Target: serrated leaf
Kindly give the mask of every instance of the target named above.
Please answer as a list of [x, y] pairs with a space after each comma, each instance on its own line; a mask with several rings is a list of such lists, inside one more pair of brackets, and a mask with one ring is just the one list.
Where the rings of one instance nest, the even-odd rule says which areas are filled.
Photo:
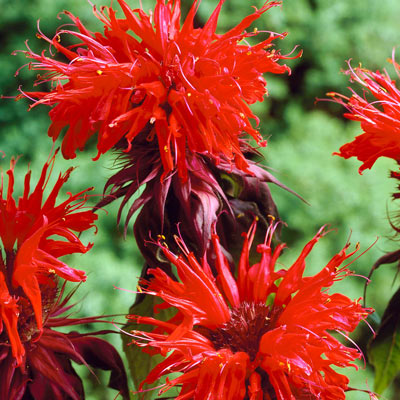
[[[138, 389], [140, 384], [147, 376], [152, 369], [154, 367], [163, 360], [163, 357], [159, 355], [154, 355], [152, 356], [142, 351], [142, 348], [138, 346], [129, 344], [133, 339], [127, 335], [122, 335], [122, 338], [124, 346], [124, 351], [127, 357], [131, 376], [135, 385], [136, 389]], [[133, 304], [129, 311], [129, 314], [136, 315], [154, 317], [160, 320], [165, 321], [171, 318], [173, 314], [168, 310], [162, 310], [156, 314], [154, 311], [154, 307], [156, 304], [160, 304], [160, 299], [154, 296], [146, 295], [142, 297], [140, 302]], [[153, 326], [145, 324], [129, 323], [123, 327], [123, 331], [130, 332], [133, 330], [144, 331], [152, 331]], [[152, 400], [158, 398], [158, 390], [150, 390], [140, 394], [140, 400]], [[151, 385], [145, 385], [143, 389], [146, 390], [158, 386], [161, 382], [156, 382]]]
[[376, 337], [370, 342], [368, 352], [370, 360], [375, 369], [375, 378], [374, 389], [377, 393], [381, 393], [385, 390], [400, 371], [400, 288], [394, 295], [390, 301], [386, 309], [382, 318], [382, 323], [378, 329]]

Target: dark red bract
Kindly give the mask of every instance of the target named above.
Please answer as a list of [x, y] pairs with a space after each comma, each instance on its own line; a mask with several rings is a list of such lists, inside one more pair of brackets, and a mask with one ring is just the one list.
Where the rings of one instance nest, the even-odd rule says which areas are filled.
[[[180, 234], [196, 255], [200, 257], [208, 250], [212, 227], [216, 223], [224, 247], [228, 249], [239, 239], [243, 230], [247, 230], [255, 218], [259, 218], [259, 225], [268, 226], [268, 216], [278, 217], [278, 213], [268, 186], [273, 183], [289, 191], [291, 191], [264, 168], [253, 161], [248, 160], [249, 173], [244, 172], [224, 161], [216, 165], [207, 157], [190, 153], [186, 154], [187, 178], [184, 183], [177, 174], [172, 174], [162, 181], [163, 167], [157, 151], [154, 146], [147, 143], [142, 133], [136, 140], [136, 144], [128, 153], [120, 153], [116, 163], [119, 170], [107, 181], [105, 188], [106, 195], [97, 206], [101, 208], [118, 199], [122, 199], [118, 216], [118, 223], [123, 215], [127, 216], [125, 222], [125, 231], [127, 231], [129, 222], [138, 211], [134, 225], [134, 230], [137, 243], [149, 267], [160, 267], [160, 260], [156, 257], [153, 246], [146, 245], [152, 235], [160, 234], [170, 237], [176, 234]], [[138, 196], [138, 190], [143, 189]]]

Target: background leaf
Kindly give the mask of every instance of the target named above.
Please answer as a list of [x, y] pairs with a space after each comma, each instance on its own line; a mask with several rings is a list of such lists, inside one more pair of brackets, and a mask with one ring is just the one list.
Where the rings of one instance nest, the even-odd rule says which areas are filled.
[[[140, 384], [147, 376], [152, 369], [154, 367], [165, 358], [157, 354], [152, 356], [147, 353], [143, 352], [141, 347], [128, 344], [132, 342], [132, 337], [126, 335], [122, 335], [122, 339], [124, 344], [124, 350], [127, 357], [130, 371], [136, 389], [138, 389]], [[156, 314], [154, 311], [154, 307], [156, 304], [160, 304], [160, 298], [146, 294], [138, 304], [133, 304], [129, 311], [129, 314], [143, 316], [154, 317], [160, 320], [166, 321], [173, 316], [169, 310], [162, 310]], [[151, 331], [154, 327], [144, 324], [131, 323], [124, 326], [123, 330], [129, 333], [134, 330], [145, 331]], [[139, 395], [141, 400], [150, 400], [158, 398], [158, 389], [150, 390]], [[143, 389], [146, 390], [158, 386], [164, 382], [161, 381], [157, 381], [151, 385], [145, 385]], [[168, 394], [174, 390], [170, 390]]]
[[386, 309], [376, 336], [371, 342], [369, 348], [369, 352], [370, 362], [375, 366], [375, 381], [374, 390], [378, 393], [382, 393], [400, 371], [400, 288], [391, 299]]

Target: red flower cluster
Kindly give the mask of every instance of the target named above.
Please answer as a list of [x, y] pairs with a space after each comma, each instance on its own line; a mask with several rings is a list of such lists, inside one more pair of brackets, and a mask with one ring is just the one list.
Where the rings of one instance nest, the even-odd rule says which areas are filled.
[[[345, 117], [352, 120], [360, 121], [364, 133], [356, 137], [353, 141], [342, 146], [339, 152], [335, 154], [345, 158], [355, 157], [363, 163], [359, 169], [360, 174], [366, 169], [370, 169], [379, 157], [385, 157], [392, 158], [397, 161], [400, 161], [400, 91], [396, 86], [387, 73], [373, 72], [363, 68], [359, 67], [348, 71], [351, 81], [356, 82], [364, 87], [364, 96], [362, 97], [351, 88], [352, 96], [349, 98], [343, 95], [336, 93], [328, 93], [334, 101], [342, 105], [347, 108], [348, 112], [344, 114]], [[371, 102], [365, 96], [372, 96], [374, 100]], [[398, 73], [399, 65], [393, 62]]]
[[[70, 267], [58, 258], [71, 253], [86, 253], [91, 247], [91, 243], [85, 247], [74, 232], [79, 233], [91, 228], [97, 217], [91, 210], [82, 211], [85, 205], [87, 189], [74, 195], [70, 194], [68, 199], [56, 205], [57, 197], [62, 186], [69, 178], [72, 168], [58, 178], [48, 197], [44, 200], [44, 194], [49, 178], [48, 170], [52, 171], [55, 155], [45, 164], [38, 182], [31, 194], [30, 187], [31, 170], [26, 174], [23, 193], [17, 204], [13, 197], [15, 160], [11, 159], [11, 168], [7, 171], [8, 179], [7, 193], [3, 186], [3, 178], [0, 190], [0, 236], [2, 244], [2, 252], [0, 259], [0, 343], [10, 341], [13, 355], [18, 365], [23, 364], [25, 352], [19, 329], [19, 321], [22, 317], [21, 310], [27, 303], [31, 305], [36, 321], [36, 331], [27, 336], [31, 337], [41, 334], [46, 311], [43, 302], [42, 289], [55, 288], [54, 280], [57, 276], [69, 281], [80, 282], [86, 279], [85, 272]], [[6, 329], [6, 336], [3, 328], [3, 323]]]
[[162, 308], [176, 308], [178, 313], [167, 322], [148, 317], [130, 316], [134, 321], [155, 326], [152, 332], [133, 331], [134, 342], [152, 354], [157, 353], [167, 357], [151, 371], [142, 385], [152, 383], [167, 374], [180, 372], [181, 375], [166, 383], [161, 393], [173, 387], [181, 387], [178, 399], [217, 399], [235, 400], [247, 398], [251, 400], [272, 399], [283, 400], [316, 399], [333, 400], [344, 399], [349, 379], [334, 370], [331, 366], [346, 367], [362, 355], [357, 349], [346, 347], [331, 335], [331, 331], [350, 332], [373, 310], [363, 308], [358, 301], [353, 301], [341, 294], [329, 294], [327, 288], [351, 273], [343, 263], [358, 250], [347, 254], [348, 244], [315, 276], [303, 277], [306, 258], [316, 243], [325, 233], [323, 227], [304, 248], [299, 257], [289, 269], [275, 271], [275, 265], [285, 244], [280, 244], [272, 251], [271, 242], [276, 225], [270, 227], [264, 243], [256, 247], [261, 256], [260, 262], [250, 266], [249, 254], [255, 231], [254, 223], [245, 239], [237, 270], [237, 279], [231, 274], [231, 267], [221, 249], [218, 236], [214, 234], [212, 238], [215, 256], [216, 279], [206, 259], [200, 265], [182, 242], [178, 240], [184, 255], [176, 256], [166, 246], [160, 245], [164, 254], [176, 268], [180, 281], [173, 280], [160, 269], [153, 269], [148, 272], [154, 276], [147, 282], [142, 282], [144, 291], [150, 295], [159, 296], [164, 302]]
[[[259, 133], [252, 125], [251, 121], [259, 121], [247, 105], [262, 100], [267, 91], [263, 72], [284, 73], [290, 69], [277, 63], [285, 57], [272, 48], [274, 40], [286, 35], [269, 34], [268, 38], [253, 46], [244, 39], [260, 35], [259, 31], [248, 32], [244, 31], [266, 11], [280, 3], [275, 1], [267, 2], [225, 34], [216, 34], [217, 21], [224, 0], [220, 0], [218, 5], [203, 28], [194, 28], [194, 21], [200, 0], [194, 2], [184, 22], [180, 24], [180, 0], [158, 0], [153, 13], [148, 15], [141, 9], [131, 10], [124, 0], [117, 0], [124, 14], [124, 18], [117, 18], [114, 8], [104, 8], [100, 11], [94, 10], [97, 18], [104, 23], [104, 34], [87, 30], [78, 18], [66, 12], [79, 31], [60, 29], [52, 40], [41, 33], [39, 35], [67, 58], [67, 63], [32, 52], [29, 47], [25, 54], [36, 61], [29, 64], [32, 69], [45, 72], [36, 83], [52, 82], [51, 92], [29, 92], [25, 95], [37, 100], [33, 105], [43, 104], [54, 106], [50, 112], [52, 123], [49, 129], [49, 136], [56, 140], [63, 128], [68, 126], [62, 145], [63, 156], [73, 158], [77, 149], [82, 150], [90, 137], [97, 133], [98, 157], [119, 143], [128, 151], [133, 145], [134, 138], [145, 129], [149, 132], [146, 138], [150, 141], [156, 139], [165, 175], [177, 168], [181, 180], [187, 177], [186, 151], [203, 154], [216, 161], [223, 159], [248, 172], [248, 164], [240, 148], [239, 139], [244, 132], [254, 138], [259, 145], [265, 145]], [[78, 39], [79, 43], [65, 47], [60, 43], [64, 34]]]

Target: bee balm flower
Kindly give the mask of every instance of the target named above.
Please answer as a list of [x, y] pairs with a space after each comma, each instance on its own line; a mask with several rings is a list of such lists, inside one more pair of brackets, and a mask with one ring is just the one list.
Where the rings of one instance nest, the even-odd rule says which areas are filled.
[[331, 259], [319, 273], [310, 277], [303, 277], [306, 258], [316, 243], [324, 234], [323, 229], [305, 246], [297, 260], [286, 270], [275, 270], [275, 265], [283, 248], [282, 244], [271, 250], [271, 239], [276, 225], [270, 227], [264, 243], [256, 246], [261, 257], [259, 262], [253, 265], [249, 264], [249, 253], [255, 230], [254, 224], [246, 236], [237, 269], [237, 279], [232, 275], [231, 268], [220, 246], [218, 236], [214, 234], [212, 238], [215, 255], [216, 278], [205, 260], [201, 264], [181, 245], [184, 255], [177, 256], [167, 248], [161, 245], [164, 254], [176, 268], [179, 280], [173, 280], [160, 269], [153, 269], [148, 272], [154, 276], [147, 282], [143, 282], [143, 290], [149, 294], [160, 297], [164, 302], [160, 307], [178, 310], [176, 315], [167, 322], [147, 317], [129, 316], [138, 323], [155, 326], [152, 332], [133, 331], [134, 343], [153, 353], [159, 353], [166, 358], [151, 371], [142, 385], [153, 382], [170, 373], [182, 373], [165, 384], [161, 390], [162, 394], [172, 387], [180, 387], [180, 392], [176, 399], [212, 399], [241, 400], [275, 399], [280, 400], [316, 399], [333, 400], [344, 399], [349, 380], [331, 367], [348, 367], [361, 354], [357, 349], [347, 347], [331, 335], [332, 331], [352, 332], [361, 320], [365, 319], [372, 310], [363, 308], [358, 301], [353, 301], [341, 294], [329, 294], [328, 290], [334, 282], [350, 274], [349, 270], [341, 264], [356, 252], [347, 253], [349, 244]]
[[[365, 94], [361, 96], [351, 89], [352, 95], [350, 98], [337, 93], [328, 93], [334, 101], [344, 106], [349, 111], [343, 115], [348, 119], [360, 121], [363, 133], [355, 138], [352, 142], [346, 144], [341, 147], [339, 153], [333, 153], [345, 158], [355, 157], [363, 163], [359, 169], [360, 174], [366, 169], [370, 169], [379, 157], [388, 157], [400, 162], [400, 91], [396, 86], [395, 82], [391, 79], [387, 73], [373, 72], [364, 68], [358, 67], [348, 71], [352, 82], [356, 82], [362, 86]], [[365, 95], [370, 96], [373, 101], [368, 101]], [[394, 62], [395, 67], [398, 72], [399, 66]]]
[[[262, 31], [245, 32], [247, 28], [265, 12], [280, 3], [275, 1], [267, 2], [226, 33], [216, 34], [217, 21], [224, 0], [220, 1], [203, 28], [194, 28], [194, 20], [200, 1], [195, 0], [184, 22], [180, 24], [181, 10], [180, 0], [157, 0], [154, 12], [148, 15], [141, 9], [131, 9], [124, 0], [117, 0], [123, 12], [120, 19], [113, 8], [103, 8], [100, 12], [95, 9], [95, 15], [104, 25], [104, 34], [90, 32], [78, 18], [66, 11], [77, 31], [61, 28], [52, 40], [41, 33], [37, 35], [50, 43], [52, 47], [67, 58], [66, 62], [59, 61], [44, 54], [36, 54], [29, 49], [24, 54], [35, 60], [29, 64], [31, 69], [46, 72], [38, 78], [37, 83], [52, 82], [51, 91], [26, 92], [27, 96], [37, 100], [33, 105], [44, 104], [51, 106], [50, 116], [52, 121], [48, 134], [55, 140], [68, 125], [62, 144], [62, 153], [67, 158], [74, 158], [77, 149], [82, 150], [91, 136], [97, 133], [97, 158], [119, 143], [127, 150], [136, 145], [134, 139], [145, 129], [148, 141], [156, 141], [165, 175], [176, 169], [184, 181], [187, 174], [186, 151], [207, 155], [217, 163], [222, 158], [244, 171], [248, 171], [248, 164], [240, 148], [239, 139], [244, 133], [254, 138], [259, 145], [266, 145], [253, 125], [259, 121], [247, 105], [262, 100], [267, 92], [263, 73], [285, 73], [289, 68], [278, 63], [283, 57], [273, 46], [273, 41], [286, 35], [271, 34], [257, 44], [251, 45], [245, 39], [261, 35]], [[61, 44], [66, 34], [79, 42], [66, 47]]]
[[54, 287], [54, 278], [58, 276], [68, 281], [79, 282], [86, 280], [85, 272], [75, 269], [62, 262], [59, 257], [74, 253], [85, 253], [91, 248], [91, 244], [85, 246], [74, 232], [79, 233], [91, 228], [97, 217], [91, 210], [82, 211], [86, 201], [86, 193], [89, 189], [68, 197], [65, 201], [56, 204], [60, 189], [69, 178], [72, 168], [58, 178], [48, 197], [44, 199], [44, 192], [48, 184], [49, 174], [53, 167], [55, 155], [51, 160], [45, 164], [38, 182], [32, 193], [30, 185], [31, 170], [25, 176], [23, 193], [17, 202], [13, 199], [15, 159], [11, 160], [11, 168], [7, 171], [8, 179], [8, 187], [6, 193], [3, 186], [3, 175], [0, 190], [0, 236], [2, 247], [2, 253], [0, 257], [0, 332], [11, 344], [13, 355], [18, 365], [22, 363], [25, 352], [18, 331], [18, 322], [21, 314], [20, 309], [24, 301], [31, 305], [36, 321], [37, 330], [41, 332], [43, 323], [43, 303], [42, 288]]

